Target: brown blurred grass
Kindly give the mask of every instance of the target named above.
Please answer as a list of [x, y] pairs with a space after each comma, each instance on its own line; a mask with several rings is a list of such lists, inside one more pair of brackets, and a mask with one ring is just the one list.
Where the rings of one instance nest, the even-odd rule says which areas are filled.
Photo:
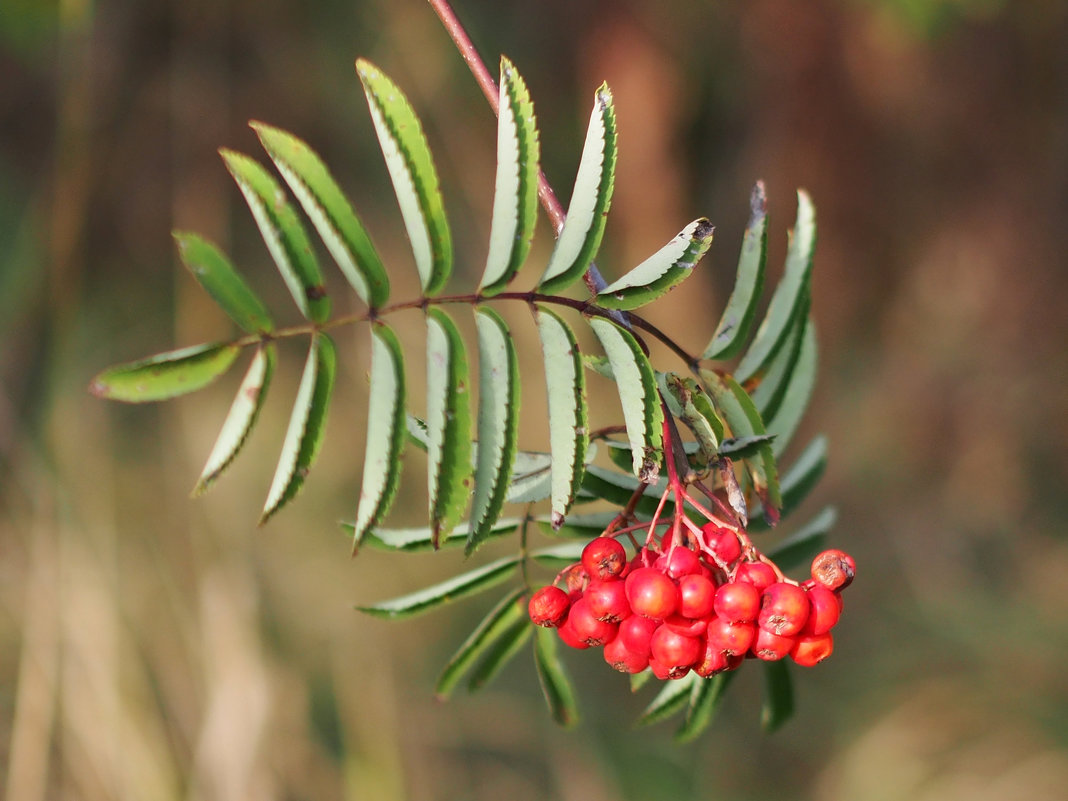
[[[409, 590], [456, 568], [454, 555], [401, 558], [367, 552], [351, 562], [335, 521], [352, 513], [361, 458], [365, 353], [360, 333], [340, 339], [343, 367], [325, 451], [301, 498], [263, 532], [254, 528], [296, 379], [288, 359], [250, 449], [208, 498], [186, 498], [227, 403], [228, 384], [159, 408], [109, 407], [84, 393], [89, 376], [108, 363], [226, 333], [226, 323], [173, 262], [169, 229], [195, 229], [225, 244], [277, 310], [287, 302], [214, 149], [224, 144], [255, 152], [247, 118], [262, 118], [304, 135], [334, 165], [390, 264], [409, 264], [396, 218], [351, 65], [358, 54], [373, 58], [402, 82], [428, 123], [459, 245], [461, 279], [473, 280], [481, 258], [492, 183], [492, 121], [429, 11], [420, 2], [81, 4], [22, 1], [2, 23], [0, 111], [0, 758], [6, 799], [347, 798], [358, 799], [727, 798], [995, 799], [1053, 797], [1068, 772], [1065, 503], [1065, 214], [1068, 210], [1068, 18], [1057, 4], [934, 3], [927, 18], [892, 2], [819, 2], [813, 12], [782, 0], [761, 0], [733, 8], [694, 3], [457, 3], [486, 53], [509, 52], [530, 83], [542, 123], [546, 170], [565, 199], [592, 88], [607, 78], [619, 104], [621, 160], [603, 267], [608, 275], [646, 255], [699, 213], [717, 222], [717, 241], [701, 276], [651, 310], [654, 321], [700, 348], [728, 289], [753, 178], [768, 181], [772, 214], [771, 265], [780, 263], [797, 185], [811, 190], [821, 215], [814, 303], [822, 341], [821, 385], [805, 431], [830, 434], [830, 474], [803, 514], [833, 501], [843, 512], [834, 540], [855, 553], [861, 568], [833, 661], [800, 677], [798, 719], [771, 740], [756, 731], [759, 681], [743, 676], [712, 732], [694, 747], [674, 749], [667, 730], [628, 731], [640, 704], [596, 659], [571, 659], [587, 720], [578, 732], [560, 733], [545, 718], [531, 668], [523, 659], [484, 694], [437, 705], [430, 696], [435, 672], [487, 601], [402, 624], [361, 618], [350, 606]], [[410, 457], [398, 520], [419, 519], [419, 457]], [[542, 438], [543, 402], [532, 380], [524, 397], [526, 445]], [[538, 376], [536, 344], [517, 317], [518, 345], [532, 357], [523, 375]], [[415, 318], [403, 333], [412, 355], [421, 352]]]

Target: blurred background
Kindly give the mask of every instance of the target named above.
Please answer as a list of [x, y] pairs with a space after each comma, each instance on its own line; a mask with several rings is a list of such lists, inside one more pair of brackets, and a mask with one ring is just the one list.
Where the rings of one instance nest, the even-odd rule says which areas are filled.
[[[412, 264], [352, 61], [369, 57], [404, 86], [428, 128], [458, 247], [457, 284], [474, 286], [484, 259], [494, 171], [494, 119], [428, 5], [420, 0], [181, 0], [4, 0], [0, 31], [0, 794], [12, 801], [47, 799], [741, 799], [1057, 799], [1068, 784], [1068, 544], [1068, 388], [1068, 269], [1068, 5], [1052, 0], [755, 0], [745, 3], [456, 0], [456, 8], [491, 67], [506, 52], [526, 77], [540, 117], [544, 169], [566, 204], [595, 87], [607, 79], [615, 93], [621, 139], [617, 187], [600, 266], [609, 278], [636, 264], [700, 214], [717, 223], [716, 241], [700, 272], [648, 314], [693, 351], [704, 346], [730, 289], [753, 180], [767, 181], [771, 219], [770, 278], [778, 277], [799, 186], [812, 192], [820, 220], [813, 303], [821, 341], [820, 384], [793, 454], [816, 432], [828, 434], [832, 452], [826, 479], [789, 526], [833, 502], [840, 516], [830, 543], [853, 552], [860, 568], [830, 662], [796, 675], [797, 717], [772, 737], [759, 732], [760, 671], [743, 671], [710, 732], [691, 746], [674, 746], [671, 725], [632, 730], [649, 692], [637, 697], [593, 654], [566, 653], [585, 720], [566, 732], [550, 723], [527, 654], [486, 690], [439, 705], [431, 692], [439, 668], [493, 599], [485, 595], [405, 623], [366, 619], [351, 607], [413, 590], [461, 568], [457, 553], [402, 557], [367, 551], [353, 561], [337, 520], [353, 515], [362, 462], [367, 332], [339, 333], [342, 366], [325, 448], [302, 496], [261, 531], [255, 525], [276, 459], [302, 356], [286, 346], [270, 401], [245, 453], [210, 496], [188, 499], [238, 380], [237, 372], [202, 393], [161, 406], [129, 407], [90, 398], [86, 383], [105, 365], [230, 334], [230, 325], [175, 260], [170, 230], [194, 229], [224, 246], [283, 321], [297, 319], [244, 205], [215, 152], [220, 145], [261, 155], [246, 121], [260, 118], [303, 136], [331, 165], [394, 271], [397, 299], [414, 292]], [[529, 359], [522, 446], [544, 447], [544, 403], [535, 335], [521, 313], [515, 337]], [[411, 456], [395, 521], [417, 525], [424, 507], [418, 454]], [[419, 315], [395, 318], [409, 347], [408, 377], [419, 392]], [[532, 284], [552, 243], [544, 221], [522, 285]], [[337, 282], [338, 309], [354, 304]]]

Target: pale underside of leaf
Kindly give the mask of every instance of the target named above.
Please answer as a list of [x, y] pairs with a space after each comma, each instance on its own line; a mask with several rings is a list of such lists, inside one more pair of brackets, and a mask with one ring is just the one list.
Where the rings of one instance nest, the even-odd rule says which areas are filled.
[[132, 403], [150, 402], [170, 399], [202, 389], [227, 371], [240, 352], [240, 347], [232, 344], [215, 343], [188, 347], [155, 355], [148, 358], [111, 367], [97, 375], [90, 385], [90, 391], [98, 397]]
[[552, 716], [557, 723], [565, 727], [571, 727], [578, 723], [579, 718], [576, 700], [570, 681], [559, 657], [558, 637], [555, 631], [540, 626], [536, 627], [534, 649], [535, 663], [541, 687]]
[[446, 699], [458, 683], [463, 674], [516, 623], [526, 618], [526, 609], [519, 599], [526, 590], [522, 587], [518, 587], [507, 594], [490, 611], [459, 647], [444, 668], [435, 686], [435, 693], [439, 699]]
[[808, 194], [803, 190], [798, 190], [798, 210], [795, 226], [790, 238], [783, 276], [775, 290], [764, 318], [749, 348], [734, 372], [735, 379], [743, 383], [752, 378], [760, 376], [787, 338], [798, 306], [803, 300], [808, 290], [816, 241], [815, 211]]
[[792, 440], [811, 398], [815, 383], [818, 364], [818, 351], [815, 324], [809, 317], [803, 335], [799, 354], [788, 384], [779, 407], [767, 426], [768, 433], [776, 435], [772, 447], [776, 456], [780, 455]]
[[198, 495], [209, 489], [222, 472], [230, 465], [244, 444], [255, 423], [266, 396], [276, 361], [276, 350], [274, 344], [268, 343], [258, 347], [252, 359], [213, 447], [193, 491], [193, 495]]
[[745, 345], [763, 287], [766, 258], [767, 228], [766, 198], [763, 182], [758, 181], [754, 187], [750, 199], [751, 213], [745, 234], [739, 260], [734, 288], [715, 331], [702, 356], [703, 359], [729, 359], [739, 354]]
[[263, 303], [233, 266], [229, 259], [214, 245], [196, 234], [175, 231], [173, 235], [183, 264], [226, 314], [246, 332], [255, 334], [270, 333], [274, 327], [269, 313]]
[[597, 91], [585, 142], [566, 218], [545, 272], [539, 284], [539, 291], [546, 293], [558, 292], [580, 277], [595, 258], [602, 238], [613, 191], [616, 156], [616, 123], [611, 91], [603, 84]]
[[750, 394], [763, 419], [769, 421], [774, 418], [793, 379], [808, 324], [810, 300], [807, 291], [796, 311], [795, 320], [791, 323], [788, 334], [775, 356], [770, 360], [764, 373], [759, 382]]
[[453, 320], [440, 308], [430, 308], [427, 313], [427, 413], [428, 441], [428, 487], [430, 520], [436, 541], [450, 532], [460, 519], [468, 499], [471, 480], [471, 438], [468, 367], [463, 342]]
[[551, 483], [552, 487], [551, 504], [554, 527], [560, 527], [582, 480], [585, 455], [589, 440], [588, 419], [582, 361], [574, 334], [562, 319], [549, 309], [539, 306], [536, 310], [537, 324], [543, 352], [546, 378], [552, 463]]
[[389, 600], [366, 606], [358, 606], [358, 610], [374, 616], [395, 619], [409, 617], [491, 588], [505, 581], [516, 569], [520, 560], [517, 555], [497, 560], [419, 591]]
[[508, 491], [518, 439], [519, 374], [517, 357], [514, 342], [504, 320], [491, 309], [481, 306], [476, 313], [479, 352], [480, 392], [478, 419], [478, 443], [475, 473], [475, 486], [471, 517], [473, 524], [466, 551], [472, 553], [500, 513]]
[[406, 396], [403, 358], [400, 344], [394, 332], [383, 323], [376, 323], [372, 329], [372, 352], [366, 447], [361, 491], [357, 509], [353, 541], [353, 550], [358, 547], [365, 534], [388, 514], [399, 484], [402, 450], [407, 438], [405, 406]]
[[295, 212], [278, 183], [258, 162], [243, 154], [224, 149], [220, 153], [245, 198], [263, 239], [297, 306], [307, 319], [320, 323], [325, 322], [330, 315], [330, 301], [309, 239]]
[[319, 332], [313, 336], [293, 407], [276, 470], [260, 520], [261, 526], [299, 492], [321, 446], [325, 429], [325, 423], [336, 372], [336, 350], [333, 342], [326, 333]]
[[393, 184], [412, 249], [424, 294], [432, 297], [444, 288], [451, 273], [453, 256], [451, 236], [440, 191], [438, 177], [421, 123], [404, 95], [395, 83], [368, 61], [361, 59], [356, 62], [357, 71], [363, 85], [382, 152]]
[[502, 57], [501, 62], [497, 148], [497, 169], [490, 239], [486, 265], [479, 292], [488, 297], [504, 289], [522, 265], [530, 249], [536, 220], [539, 160], [539, 139], [532, 105], [526, 85], [510, 61]]
[[625, 310], [635, 309], [663, 295], [691, 275], [695, 266], [708, 250], [712, 243], [714, 227], [707, 219], [701, 218], [689, 224], [667, 244], [650, 257], [598, 293], [596, 301], [601, 307]]
[[[374, 528], [367, 532], [364, 542], [371, 547], [382, 550], [411, 552], [434, 551], [433, 531], [429, 525], [409, 528]], [[466, 542], [471, 529], [469, 523], [461, 523], [446, 537], [441, 538], [437, 544], [439, 548], [445, 548], [462, 545]], [[489, 536], [497, 537], [515, 533], [524, 522], [523, 518], [498, 518], [489, 531]], [[347, 530], [354, 531], [354, 523], [342, 523]]]
[[256, 132], [269, 155], [298, 200], [347, 280], [363, 302], [373, 307], [384, 305], [389, 295], [388, 277], [380, 259], [365, 229], [348, 200], [318, 155], [303, 141], [287, 132], [259, 122], [254, 122], [250, 125]]
[[623, 411], [624, 420], [632, 450], [632, 467], [634, 474], [649, 484], [657, 478], [662, 457], [663, 431], [663, 415], [656, 379], [648, 360], [631, 333], [606, 318], [590, 318], [590, 324], [605, 351], [611, 365]]

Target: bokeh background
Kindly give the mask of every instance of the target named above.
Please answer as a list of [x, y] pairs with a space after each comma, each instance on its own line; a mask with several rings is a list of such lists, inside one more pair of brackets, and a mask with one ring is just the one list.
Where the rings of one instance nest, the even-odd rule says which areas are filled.
[[[223, 244], [283, 319], [291, 307], [240, 197], [215, 153], [219, 145], [259, 153], [246, 120], [260, 118], [299, 133], [331, 164], [397, 275], [397, 298], [412, 290], [410, 257], [352, 64], [357, 55], [373, 59], [405, 87], [424, 120], [439, 166], [459, 252], [457, 281], [477, 281], [487, 237], [494, 158], [494, 120], [429, 7], [421, 0], [159, 0], [6, 0], [0, 10], [0, 794], [12, 801], [48, 799], [582, 799], [909, 799], [915, 801], [1058, 799], [1068, 784], [1068, 681], [1068, 492], [1068, 313], [1068, 5], [1052, 0], [754, 0], [745, 3], [456, 0], [457, 9], [491, 66], [504, 51], [526, 76], [539, 112], [546, 172], [566, 202], [595, 86], [608, 79], [616, 96], [622, 154], [601, 267], [610, 276], [639, 261], [697, 215], [717, 223], [717, 240], [700, 273], [649, 313], [692, 350], [704, 345], [729, 290], [753, 180], [767, 181], [771, 213], [770, 274], [778, 275], [799, 186], [813, 193], [821, 223], [813, 294], [821, 344], [820, 384], [803, 435], [826, 432], [832, 445], [828, 475], [793, 523], [833, 502], [841, 514], [831, 542], [854, 552], [860, 567], [832, 660], [797, 677], [797, 718], [770, 738], [759, 731], [759, 671], [743, 671], [709, 734], [685, 748], [671, 743], [672, 727], [630, 728], [645, 702], [592, 654], [567, 654], [585, 716], [580, 728], [562, 732], [549, 721], [526, 654], [484, 692], [439, 704], [431, 696], [437, 670], [491, 600], [481, 597], [406, 623], [363, 618], [352, 606], [403, 593], [460, 568], [457, 554], [400, 557], [368, 551], [352, 561], [337, 521], [353, 514], [362, 460], [366, 332], [340, 334], [342, 366], [325, 448], [302, 496], [263, 530], [255, 528], [295, 386], [300, 348], [286, 348], [270, 402], [246, 452], [210, 496], [187, 498], [224, 413], [237, 375], [198, 395], [153, 408], [112, 405], [87, 395], [90, 376], [110, 363], [230, 334], [228, 323], [176, 262], [169, 231], [191, 228]], [[522, 445], [544, 442], [544, 408], [534, 334], [520, 321], [515, 334], [529, 361]], [[416, 523], [423, 507], [418, 456], [412, 456], [396, 521]], [[420, 382], [418, 314], [404, 322], [413, 385]], [[552, 237], [543, 223], [534, 260], [545, 258]]]

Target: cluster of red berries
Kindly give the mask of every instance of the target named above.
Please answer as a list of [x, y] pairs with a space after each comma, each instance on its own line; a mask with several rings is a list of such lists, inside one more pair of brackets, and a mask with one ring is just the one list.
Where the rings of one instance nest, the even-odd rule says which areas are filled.
[[534, 593], [529, 602], [529, 615], [535, 624], [557, 628], [562, 641], [577, 649], [603, 645], [605, 661], [620, 672], [637, 673], [649, 668], [659, 679], [678, 679], [693, 671], [705, 677], [738, 667], [747, 656], [772, 661], [789, 656], [800, 665], [813, 666], [829, 656], [834, 648], [831, 632], [843, 609], [839, 591], [851, 582], [856, 571], [853, 558], [839, 550], [824, 551], [812, 562], [811, 579], [798, 584], [784, 578], [774, 566], [756, 554], [745, 555], [735, 531], [710, 522], [704, 526], [696, 550], [679, 543], [660, 551], [647, 546], [629, 560], [624, 546], [611, 536], [599, 536], [585, 546], [580, 562], [563, 570], [558, 578], [565, 588], [550, 584]]

